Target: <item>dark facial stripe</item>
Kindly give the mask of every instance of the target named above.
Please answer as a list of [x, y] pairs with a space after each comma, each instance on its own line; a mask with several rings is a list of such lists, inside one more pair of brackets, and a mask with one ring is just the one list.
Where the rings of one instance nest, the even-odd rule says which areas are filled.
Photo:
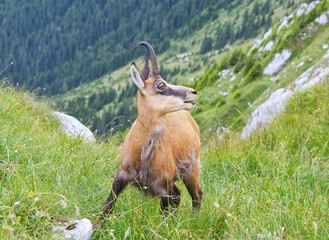
[[186, 91], [182, 89], [173, 89], [169, 87], [167, 87], [164, 91], [160, 92], [158, 92], [162, 95], [169, 96], [173, 96], [178, 97], [182, 99], [185, 99], [187, 95]]

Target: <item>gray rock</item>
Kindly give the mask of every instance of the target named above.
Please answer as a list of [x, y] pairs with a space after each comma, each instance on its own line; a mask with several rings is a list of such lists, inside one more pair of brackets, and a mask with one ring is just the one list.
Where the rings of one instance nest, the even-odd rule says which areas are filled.
[[92, 224], [90, 220], [86, 218], [84, 218], [80, 220], [74, 220], [64, 223], [60, 226], [57, 226], [53, 228], [53, 236], [57, 238], [55, 239], [72, 240], [89, 240], [92, 234]]
[[273, 42], [272, 40], [268, 42], [264, 47], [259, 50], [259, 51], [263, 52], [261, 51], [271, 51], [272, 50], [274, 45], [274, 40]]
[[328, 18], [326, 13], [323, 13], [323, 14], [319, 16], [319, 17], [315, 19], [316, 22], [321, 25], [326, 25], [328, 21]]
[[243, 139], [246, 138], [251, 135], [254, 131], [258, 129], [263, 128], [269, 123], [279, 114], [284, 111], [285, 104], [287, 100], [288, 99], [292, 96], [293, 92], [292, 90], [280, 88], [271, 94], [270, 98], [258, 107], [255, 110], [252, 114], [246, 126], [243, 131], [241, 136]]
[[265, 68], [263, 72], [263, 74], [268, 75], [273, 75], [279, 71], [280, 70], [285, 66], [286, 62], [290, 57], [292, 54], [292, 52], [291, 51], [287, 49], [283, 49], [281, 53], [277, 53], [273, 59]]
[[63, 113], [57, 112], [53, 112], [52, 114], [60, 121], [61, 125], [61, 129], [70, 137], [81, 137], [87, 142], [95, 142], [96, 140], [94, 134], [88, 128], [75, 118], [69, 115]]

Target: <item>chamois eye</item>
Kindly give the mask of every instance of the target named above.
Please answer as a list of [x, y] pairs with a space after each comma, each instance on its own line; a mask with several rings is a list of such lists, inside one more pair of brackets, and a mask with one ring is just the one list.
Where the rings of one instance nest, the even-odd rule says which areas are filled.
[[163, 82], [161, 82], [157, 84], [157, 89], [161, 91], [164, 91], [166, 88], [167, 87], [165, 83]]

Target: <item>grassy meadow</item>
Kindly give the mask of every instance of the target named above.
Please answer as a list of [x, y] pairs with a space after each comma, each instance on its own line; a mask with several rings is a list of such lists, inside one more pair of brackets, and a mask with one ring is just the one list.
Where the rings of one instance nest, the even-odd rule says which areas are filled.
[[[163, 218], [160, 213], [159, 200], [145, 196], [130, 186], [119, 198], [112, 214], [94, 231], [92, 239], [326, 239], [329, 235], [329, 150], [328, 146], [329, 126], [329, 86], [327, 82], [294, 97], [283, 114], [265, 131], [256, 133], [249, 139], [241, 141], [238, 133], [228, 133], [219, 137], [213, 136], [203, 140], [202, 159], [203, 163], [201, 184], [204, 191], [204, 197], [200, 212], [192, 213], [190, 197], [182, 183], [178, 184], [182, 191], [182, 202], [174, 217]], [[0, 92], [0, 239], [53, 239], [57, 237], [51, 231], [53, 225], [58, 221], [63, 221], [67, 219], [88, 218], [95, 222], [108, 195], [112, 181], [119, 164], [119, 154], [122, 137], [112, 136], [107, 143], [100, 142], [89, 144], [80, 139], [67, 138], [59, 129], [59, 123], [52, 117], [50, 104], [35, 98], [31, 94], [8, 87], [1, 87]]]

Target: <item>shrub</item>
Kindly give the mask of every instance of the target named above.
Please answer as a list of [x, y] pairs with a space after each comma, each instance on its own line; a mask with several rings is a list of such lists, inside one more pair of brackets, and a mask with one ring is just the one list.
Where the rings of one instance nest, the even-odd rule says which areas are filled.
[[241, 97], [242, 94], [241, 89], [237, 89], [233, 94], [233, 99], [235, 99], [235, 100]]
[[244, 83], [245, 85], [250, 83], [254, 81], [256, 77], [260, 76], [262, 73], [262, 67], [260, 63], [258, 61], [250, 70], [245, 78]]

